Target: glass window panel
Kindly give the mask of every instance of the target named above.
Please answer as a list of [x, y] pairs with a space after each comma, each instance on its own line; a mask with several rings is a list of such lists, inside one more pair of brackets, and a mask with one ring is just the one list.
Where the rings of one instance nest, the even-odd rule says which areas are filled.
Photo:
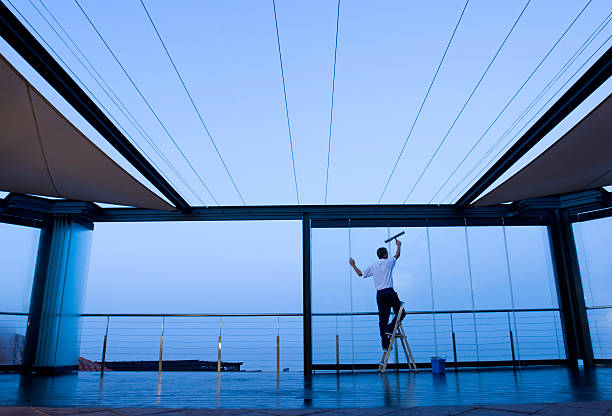
[[[297, 221], [225, 221], [215, 222], [98, 223], [93, 234], [90, 274], [87, 289], [86, 313], [164, 313], [225, 314], [302, 313], [302, 270], [301, 223]], [[222, 334], [222, 361], [243, 362], [242, 370], [276, 370], [276, 336], [280, 337], [281, 366], [293, 371], [302, 369], [302, 317], [272, 317], [268, 316], [242, 317], [194, 317], [166, 318], [164, 340], [164, 359], [197, 359], [216, 363], [219, 332]], [[162, 317], [134, 317], [110, 317], [107, 360], [158, 360]], [[84, 358], [99, 359], [106, 324], [105, 320], [88, 318], [83, 321], [81, 344]]]
[[[368, 266], [378, 261], [377, 252], [378, 247], [388, 247], [384, 240], [388, 238], [388, 233], [386, 228], [353, 228], [351, 231], [351, 252], [352, 256], [356, 261], [358, 266], [362, 271]], [[374, 283], [373, 278], [362, 278], [353, 273], [352, 293], [353, 295], [353, 311], [377, 311], [376, 296], [376, 289]], [[395, 269], [392, 274], [395, 282], [398, 276]], [[389, 257], [395, 255], [394, 249], [389, 255]]]
[[612, 242], [612, 218], [605, 218], [584, 222], [574, 223], [573, 227], [579, 258], [581, 276], [584, 283], [584, 289], [585, 299], [587, 306], [595, 306], [612, 305], [612, 257], [610, 254], [610, 246]]
[[[604, 218], [590, 221], [574, 223], [573, 228], [577, 249], [586, 307], [603, 307], [612, 305], [612, 256], [610, 256], [610, 244], [612, 240], [612, 218]], [[608, 359], [612, 357], [612, 309], [600, 309], [588, 310], [588, 316], [594, 353], [594, 357], [598, 359]]]
[[86, 311], [108, 313], [134, 312], [199, 313], [207, 312], [224, 313], [302, 312], [301, 223], [285, 221], [226, 222], [101, 223], [96, 224], [92, 243], [91, 264], [87, 292]]
[[515, 308], [544, 308], [557, 307], [557, 298], [553, 275], [551, 253], [548, 236], [547, 228], [538, 226], [514, 226], [505, 228], [506, 232], [511, 276]]
[[0, 251], [1, 277], [2, 291], [0, 291], [0, 310], [4, 312], [28, 312], [39, 238], [41, 230], [34, 228], [0, 223], [0, 240], [3, 247]]
[[431, 251], [435, 306], [437, 310], [471, 309], [471, 290], [469, 277], [467, 252], [464, 227], [436, 227], [430, 229], [429, 234]]
[[[394, 235], [402, 231], [406, 231], [404, 235], [400, 237], [402, 244], [402, 250], [400, 258], [396, 264], [394, 272], [394, 286], [404, 304], [406, 310], [428, 311], [432, 309], [432, 305], [429, 264], [429, 257], [426, 232], [426, 228], [410, 228], [402, 229], [391, 228], [390, 234]], [[390, 252], [394, 252], [394, 243], [391, 245]]]
[[[349, 229], [313, 230], [313, 312], [335, 310], [343, 316], [316, 316], [313, 323], [314, 341], [314, 363], [334, 364], [336, 359], [336, 334], [339, 341], [339, 362], [346, 364], [378, 361], [380, 357], [375, 298], [373, 283], [354, 276], [348, 278], [347, 256], [352, 255], [362, 269], [376, 260], [376, 249], [384, 245], [383, 240], [404, 230], [402, 252], [393, 273], [395, 288], [408, 311], [439, 311], [432, 314], [409, 314], [403, 324], [417, 361], [423, 362], [436, 355], [453, 360], [453, 331], [455, 335], [457, 359], [461, 361], [512, 360], [510, 333], [512, 328], [516, 359], [547, 358], [563, 358], [563, 341], [557, 312], [530, 312], [529, 316], [521, 312], [486, 312], [448, 313], [440, 311], [461, 310], [512, 309], [510, 278], [518, 275], [512, 289], [519, 295], [515, 308], [549, 308], [556, 305], [556, 294], [552, 281], [552, 265], [546, 227], [510, 227], [495, 226], [479, 227], [387, 228], [352, 228], [349, 247]], [[354, 315], [351, 320], [351, 293], [354, 312], [374, 312], [370, 315]], [[395, 253], [394, 243], [387, 244], [390, 255]], [[328, 270], [334, 271], [330, 281]], [[434, 294], [432, 302], [431, 276]], [[506, 240], [509, 248], [506, 258]], [[432, 269], [430, 275], [430, 252]], [[392, 353], [391, 362], [396, 358]]]
[[511, 300], [504, 237], [502, 227], [489, 226], [491, 227], [468, 227], [468, 237], [475, 305], [476, 309], [506, 309], [511, 308]]
[[[2, 288], [0, 292], [0, 311], [15, 313], [28, 313], [40, 233], [40, 229], [0, 223], [0, 243], [3, 247], [0, 251], [0, 284]], [[0, 365], [17, 365], [21, 363], [28, 317], [23, 315], [0, 315]]]

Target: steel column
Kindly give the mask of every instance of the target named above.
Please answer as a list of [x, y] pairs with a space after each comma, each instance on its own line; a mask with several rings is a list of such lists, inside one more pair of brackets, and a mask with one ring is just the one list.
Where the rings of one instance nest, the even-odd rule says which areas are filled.
[[39, 338], [42, 315], [42, 305], [44, 297], [45, 287], [47, 278], [46, 271], [51, 260], [51, 246], [53, 234], [53, 223], [48, 221], [43, 228], [42, 226], [39, 242], [34, 276], [30, 301], [29, 317], [25, 341], [25, 346], [22, 363], [25, 369], [31, 369], [34, 365]]
[[302, 243], [303, 277], [303, 349], [304, 357], [303, 361], [304, 369], [304, 374], [312, 374], [312, 315], [311, 292], [311, 219], [309, 214], [304, 214], [302, 220]]
[[24, 370], [42, 373], [53, 373], [76, 370], [78, 366], [79, 347], [78, 342], [79, 322], [85, 296], [84, 289], [88, 271], [92, 228], [85, 226], [71, 216], [66, 214], [57, 216], [42, 229], [30, 304], [30, 317], [26, 335], [26, 344], [23, 361]]
[[568, 211], [558, 209], [551, 213], [549, 228], [549, 232], [558, 298], [567, 360], [570, 365], [577, 366], [581, 358], [585, 367], [593, 367], [593, 352], [588, 320], [581, 279], [575, 242]]

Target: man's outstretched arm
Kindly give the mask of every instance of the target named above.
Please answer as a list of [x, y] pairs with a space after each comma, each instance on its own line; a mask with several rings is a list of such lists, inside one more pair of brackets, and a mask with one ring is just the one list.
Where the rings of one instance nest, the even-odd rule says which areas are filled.
[[401, 251], [401, 241], [400, 241], [397, 239], [395, 239], [395, 241], [397, 248], [395, 256], [394, 254], [395, 259], [398, 259], [400, 257]]
[[363, 274], [359, 268], [357, 267], [353, 258], [350, 258], [349, 261], [349, 263], [355, 271], [358, 276], [363, 276]]

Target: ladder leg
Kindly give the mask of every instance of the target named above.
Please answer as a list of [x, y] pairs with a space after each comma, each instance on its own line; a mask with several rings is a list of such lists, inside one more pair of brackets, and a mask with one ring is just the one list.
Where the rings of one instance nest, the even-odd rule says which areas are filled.
[[417, 372], [416, 361], [414, 357], [410, 347], [407, 341], [406, 342], [406, 346], [411, 359], [412, 365], [414, 371]]
[[404, 330], [402, 325], [400, 325], [401, 339], [402, 347], [407, 361], [409, 369], [412, 371], [416, 371], [416, 362], [415, 364], [414, 359], [412, 356], [411, 351], [409, 354], [409, 346], [406, 334]]
[[409, 345], [407, 341], [403, 339], [402, 341], [402, 345], [409, 365], [409, 369], [412, 371], [417, 372], [417, 369], [415, 360], [413, 356]]
[[401, 338], [402, 346], [408, 363], [411, 370], [417, 372], [416, 362], [413, 355], [407, 339], [407, 337], [402, 325], [400, 323]]
[[400, 329], [401, 334], [400, 338], [403, 350], [407, 361], [410, 366], [411, 362], [411, 361], [406, 348], [407, 340], [407, 338], [404, 331], [402, 326], [400, 325], [399, 331]]
[[380, 372], [384, 373], [386, 370], [387, 363], [391, 352], [391, 343], [390, 346], [384, 352], [378, 367], [378, 372]]
[[379, 364], [378, 368], [378, 372], [380, 372], [384, 373], [386, 369], [386, 364], [388, 360], [388, 356], [390, 355], [390, 350], [389, 348], [383, 352], [383, 355]]
[[403, 310], [403, 305], [401, 305], [398, 313], [395, 318], [395, 322], [392, 335], [390, 339], [389, 346], [387, 350], [383, 355], [383, 359], [381, 365], [380, 363], [378, 371], [384, 373], [386, 369], [391, 352], [392, 351], [398, 329], [398, 327], [401, 327], [401, 323], [398, 318], [402, 316]]
[[393, 347], [394, 338], [392, 338], [391, 342], [390, 342], [388, 350], [387, 350], [383, 365], [383, 368], [381, 372], [383, 372], [384, 373], [388, 364], [388, 361], [390, 357]]

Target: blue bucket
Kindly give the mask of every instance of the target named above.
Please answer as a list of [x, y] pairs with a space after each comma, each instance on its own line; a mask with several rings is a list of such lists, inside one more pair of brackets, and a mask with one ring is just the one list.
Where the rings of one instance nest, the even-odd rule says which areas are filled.
[[446, 362], [445, 358], [435, 357], [431, 357], [431, 360], [432, 374], [445, 374]]

